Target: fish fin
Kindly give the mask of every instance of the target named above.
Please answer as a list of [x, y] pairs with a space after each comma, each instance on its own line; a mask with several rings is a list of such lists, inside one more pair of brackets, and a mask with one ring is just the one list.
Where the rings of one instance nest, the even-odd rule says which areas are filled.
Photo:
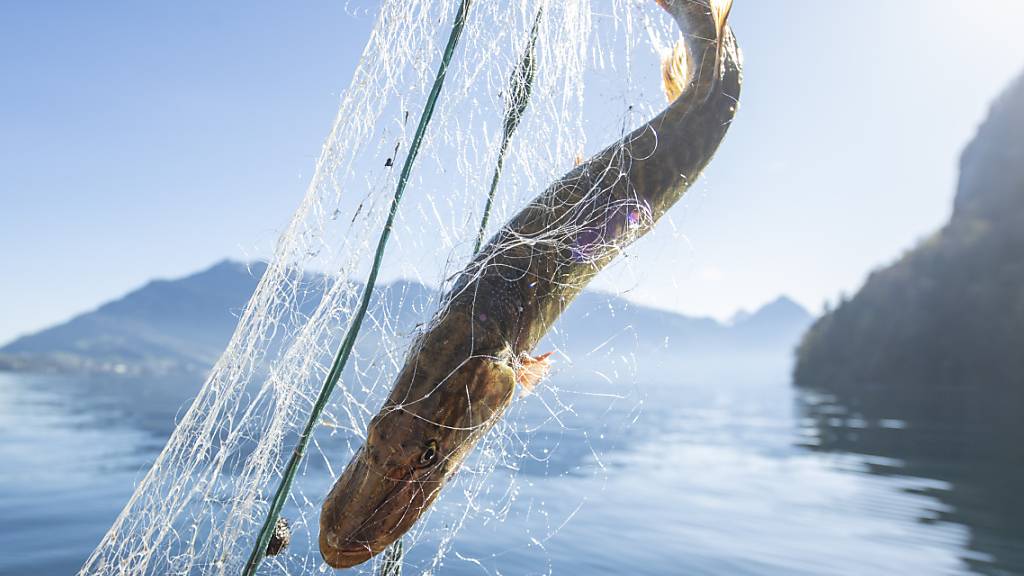
[[721, 40], [733, 4], [733, 0], [711, 0], [710, 5], [714, 19], [715, 18], [719, 44]]
[[551, 351], [536, 357], [532, 357], [524, 353], [520, 356], [518, 364], [515, 369], [516, 381], [520, 386], [520, 397], [523, 397], [533, 392], [536, 387], [549, 373], [552, 365], [552, 360], [549, 359], [552, 353]]
[[[669, 102], [675, 101], [686, 89], [692, 70], [688, 67], [690, 58], [683, 40], [679, 40], [662, 60], [662, 81], [665, 94]], [[715, 43], [715, 68], [720, 74], [721, 70], [723, 43], [728, 18], [731, 12], [733, 0], [707, 0], [707, 6], [714, 21], [716, 34]], [[659, 0], [661, 6], [671, 12], [667, 2]]]
[[669, 102], [675, 101], [682, 93], [685, 89], [688, 78], [687, 67], [687, 52], [683, 41], [679, 40], [668, 54], [662, 59], [662, 79], [663, 87], [666, 97]]
[[731, 12], [733, 0], [711, 0], [710, 5], [716, 26], [716, 58], [715, 65], [716, 74], [722, 74], [722, 60], [723, 40], [728, 18]]

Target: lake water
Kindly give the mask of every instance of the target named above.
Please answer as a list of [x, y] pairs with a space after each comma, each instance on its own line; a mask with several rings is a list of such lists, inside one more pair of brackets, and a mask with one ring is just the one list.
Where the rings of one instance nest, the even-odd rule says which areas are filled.
[[[522, 462], [514, 483], [518, 492], [504, 522], [472, 522], [458, 534], [439, 574], [1024, 574], [1024, 523], [1018, 509], [990, 487], [993, 474], [1021, 478], [1021, 472], [942, 456], [942, 450], [914, 451], [920, 432], [901, 420], [865, 421], [826, 397], [792, 389], [786, 361], [768, 360], [721, 368], [668, 370], [659, 378], [585, 386], [569, 372], [556, 375], [550, 390], [525, 399], [509, 416], [537, 422], [530, 458]], [[193, 383], [10, 374], [0, 376], [0, 574], [66, 575], [74, 572], [106, 531], [172, 429], [176, 412], [194, 390]], [[620, 398], [586, 395], [581, 390], [621, 388]], [[433, 550], [411, 549], [408, 561], [415, 567]], [[325, 491], [330, 479], [324, 475], [306, 482]], [[554, 400], [573, 408], [552, 419]], [[442, 506], [460, 506], [458, 494], [446, 494]], [[932, 445], [942, 431], [928, 430]]]

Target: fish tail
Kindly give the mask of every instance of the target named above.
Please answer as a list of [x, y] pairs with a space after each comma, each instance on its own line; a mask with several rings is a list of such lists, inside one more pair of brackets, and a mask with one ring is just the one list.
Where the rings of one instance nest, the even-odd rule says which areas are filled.
[[718, 44], [721, 45], [725, 29], [726, 24], [732, 8], [733, 0], [711, 0], [710, 5], [716, 24], [718, 35]]
[[[695, 60], [697, 55], [688, 53], [686, 40], [680, 39], [662, 59], [662, 83], [665, 94], [669, 102], [675, 101], [685, 90], [700, 63]], [[701, 9], [706, 16], [709, 10], [714, 27], [715, 39], [715, 71], [720, 74], [724, 39], [728, 18], [733, 4], [733, 0], [706, 0], [697, 2], [697, 6], [690, 7], [681, 13], [691, 13]], [[657, 0], [658, 4], [672, 15], [679, 14], [680, 7], [671, 5], [670, 0]], [[695, 0], [674, 0], [678, 2], [693, 1]]]
[[733, 5], [733, 0], [710, 0], [710, 7], [712, 11], [712, 15], [715, 20], [716, 28], [716, 73], [720, 73], [721, 69], [723, 45], [727, 22]]
[[687, 67], [687, 54], [684, 42], [680, 39], [668, 54], [662, 59], [662, 81], [663, 87], [666, 97], [669, 102], [675, 101], [682, 93], [685, 89], [689, 74]]

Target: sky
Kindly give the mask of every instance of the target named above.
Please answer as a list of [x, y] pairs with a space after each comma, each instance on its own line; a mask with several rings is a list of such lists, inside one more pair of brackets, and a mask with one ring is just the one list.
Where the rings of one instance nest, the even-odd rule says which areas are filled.
[[[299, 4], [254, 0], [149, 2], [11, 0], [0, 22], [0, 210], [0, 343], [64, 320], [122, 295], [152, 279], [185, 276], [225, 258], [266, 258], [299, 202], [374, 19], [373, 3], [368, 0], [308, 0]], [[731, 20], [745, 54], [745, 81], [740, 112], [711, 167], [664, 227], [635, 250], [641, 272], [624, 286], [603, 275], [596, 287], [622, 291], [632, 300], [694, 314], [725, 318], [787, 294], [813, 311], [858, 288], [870, 271], [888, 263], [943, 224], [951, 211], [959, 155], [996, 96], [1024, 67], [1024, 0], [905, 0], [880, 4], [846, 0], [735, 0]]]

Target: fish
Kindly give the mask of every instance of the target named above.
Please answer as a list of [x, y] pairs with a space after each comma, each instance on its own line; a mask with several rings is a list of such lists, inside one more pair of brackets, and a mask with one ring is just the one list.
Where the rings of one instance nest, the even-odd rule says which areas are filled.
[[429, 508], [483, 436], [493, 427], [516, 397], [533, 389], [546, 375], [552, 362], [548, 355], [533, 356], [533, 349], [588, 282], [637, 238], [649, 231], [697, 178], [715, 154], [737, 112], [742, 81], [742, 57], [727, 21], [731, 0], [656, 0], [674, 19], [682, 31], [683, 50], [672, 51], [665, 75], [675, 85], [665, 110], [554, 182], [502, 227], [454, 278], [435, 315], [416, 337], [380, 411], [369, 422], [364, 441], [325, 497], [319, 517], [319, 548], [325, 563], [338, 569], [368, 561], [406, 533]]

